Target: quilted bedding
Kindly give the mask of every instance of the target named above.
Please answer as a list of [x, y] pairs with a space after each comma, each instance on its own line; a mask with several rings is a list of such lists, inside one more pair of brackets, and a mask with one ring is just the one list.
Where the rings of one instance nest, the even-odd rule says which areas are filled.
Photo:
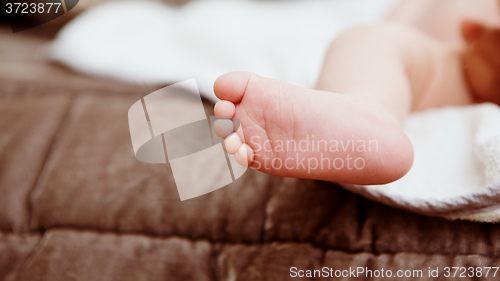
[[[343, 280], [454, 280], [443, 276], [446, 267], [500, 267], [500, 226], [427, 217], [380, 205], [344, 190], [333, 183], [270, 176], [251, 170], [231, 185], [201, 197], [180, 202], [168, 164], [147, 164], [136, 161], [133, 153], [128, 130], [127, 110], [136, 100], [158, 88], [134, 86], [114, 81], [83, 76], [42, 60], [38, 56], [39, 47], [50, 39], [27, 33], [11, 34], [5, 26], [0, 31], [0, 280], [309, 280], [330, 280], [326, 278], [293, 278], [294, 272], [301, 270], [321, 270], [325, 267], [335, 270], [347, 270], [359, 267], [375, 270], [422, 270], [422, 276], [410, 278], [350, 276]], [[439, 277], [429, 277], [428, 268], [439, 270]], [[474, 280], [496, 280], [491, 275]], [[210, 106], [207, 102], [206, 111], [210, 113]]]

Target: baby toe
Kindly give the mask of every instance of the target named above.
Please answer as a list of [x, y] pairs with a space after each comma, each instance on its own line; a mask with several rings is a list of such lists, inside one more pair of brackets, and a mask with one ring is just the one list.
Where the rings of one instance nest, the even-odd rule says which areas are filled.
[[220, 76], [214, 83], [214, 92], [217, 97], [223, 100], [227, 100], [235, 103], [239, 103], [242, 99], [245, 93], [246, 88], [250, 78], [251, 74], [247, 72], [232, 72]]
[[215, 104], [214, 111], [215, 116], [219, 117], [223, 117], [230, 118], [234, 117], [236, 109], [235, 108], [235, 104], [229, 101], [225, 100], [220, 100]]
[[254, 157], [254, 152], [252, 148], [246, 144], [242, 144], [234, 156], [237, 163], [245, 167], [249, 167], [253, 161]]
[[234, 154], [239, 150], [243, 143], [237, 133], [231, 133], [224, 141], [224, 143], [227, 153], [232, 154]]

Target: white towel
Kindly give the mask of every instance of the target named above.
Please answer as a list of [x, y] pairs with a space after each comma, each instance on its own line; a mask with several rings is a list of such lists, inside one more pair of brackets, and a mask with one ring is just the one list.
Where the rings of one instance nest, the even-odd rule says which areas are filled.
[[212, 88], [214, 80], [222, 74], [237, 70], [248, 71], [304, 87], [313, 87], [319, 74], [324, 55], [331, 40], [340, 32], [350, 25], [383, 18], [398, 0], [332, 0], [284, 1], [232, 1], [194, 1], [180, 7], [171, 6], [155, 2], [133, 1], [112, 2], [104, 4], [86, 12], [71, 22], [60, 32], [50, 48], [50, 54], [52, 58], [77, 70], [90, 74], [111, 77], [133, 82], [157, 84], [172, 83], [195, 78], [203, 96], [215, 101]]
[[407, 175], [397, 181], [386, 185], [376, 186], [367, 186], [345, 185], [346, 188], [382, 203], [428, 215], [442, 216], [447, 218], [483, 221], [500, 221], [500, 108], [493, 104], [480, 104], [466, 107], [451, 107], [440, 109], [434, 109], [423, 112], [412, 114], [406, 122], [405, 129], [413, 144], [415, 152], [415, 158], [413, 166]]

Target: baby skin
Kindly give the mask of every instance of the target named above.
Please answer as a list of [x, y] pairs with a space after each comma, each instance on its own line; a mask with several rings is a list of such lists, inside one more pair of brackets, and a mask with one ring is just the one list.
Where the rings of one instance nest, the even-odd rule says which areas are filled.
[[[238, 163], [273, 175], [331, 181], [355, 184], [384, 184], [397, 180], [406, 174], [412, 166], [414, 155], [412, 143], [402, 129], [405, 119], [411, 112], [444, 106], [456, 106], [472, 104], [478, 100], [466, 77], [470, 77], [462, 68], [464, 51], [455, 49], [408, 26], [392, 23], [380, 23], [354, 28], [343, 33], [331, 44], [315, 89], [306, 89], [246, 72], [234, 72], [219, 76], [214, 85], [214, 92], [220, 100], [214, 107], [215, 115], [219, 118], [214, 125], [214, 131], [222, 138], [227, 152], [234, 155]], [[466, 21], [461, 28], [464, 38], [471, 42], [481, 36], [485, 28], [476, 23]], [[240, 123], [235, 133], [230, 121], [234, 117]], [[487, 92], [480, 101], [492, 99]]]

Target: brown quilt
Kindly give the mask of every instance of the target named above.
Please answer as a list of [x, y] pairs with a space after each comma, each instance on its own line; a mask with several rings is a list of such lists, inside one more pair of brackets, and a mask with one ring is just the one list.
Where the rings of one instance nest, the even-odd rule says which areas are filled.
[[[347, 270], [361, 267], [373, 270], [422, 270], [422, 277], [416, 278], [349, 276], [342, 280], [499, 280], [500, 275], [477, 278], [445, 278], [445, 267], [500, 267], [500, 226], [426, 217], [383, 206], [348, 192], [331, 183], [270, 176], [251, 170], [231, 185], [204, 196], [180, 203], [169, 165], [139, 163], [134, 157], [128, 129], [127, 110], [136, 100], [158, 88], [135, 86], [113, 81], [84, 76], [45, 61], [39, 48], [51, 38], [37, 36], [29, 32], [11, 34], [7, 27], [0, 29], [0, 280], [291, 280], [341, 280], [341, 278], [291, 278], [299, 270], [321, 270], [326, 267], [336, 270]], [[429, 268], [439, 270], [439, 277], [429, 278]]]

